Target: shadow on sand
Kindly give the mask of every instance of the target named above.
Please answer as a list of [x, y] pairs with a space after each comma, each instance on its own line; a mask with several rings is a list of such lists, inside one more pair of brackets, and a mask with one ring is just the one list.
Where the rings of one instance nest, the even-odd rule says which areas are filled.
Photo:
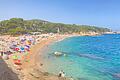
[[20, 80], [17, 75], [17, 74], [12, 71], [1, 57], [0, 58], [0, 80]]

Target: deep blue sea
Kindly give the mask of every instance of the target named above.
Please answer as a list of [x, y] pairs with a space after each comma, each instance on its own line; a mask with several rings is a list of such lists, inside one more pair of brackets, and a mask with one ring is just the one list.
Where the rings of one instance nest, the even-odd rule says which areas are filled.
[[[43, 70], [54, 74], [58, 74], [60, 70], [62, 70], [67, 74], [65, 75], [69, 77], [71, 76], [76, 80], [120, 80], [119, 76], [117, 75], [120, 75], [120, 35], [118, 34], [103, 34], [105, 35], [95, 36], [89, 36], [73, 37], [67, 38], [63, 40], [52, 44], [48, 46], [48, 47], [45, 52], [46, 53], [43, 57], [44, 61], [47, 62], [43, 65], [44, 69]], [[58, 57], [54, 56], [54, 54], [55, 51], [58, 51], [63, 53], [67, 55], [65, 56]]]

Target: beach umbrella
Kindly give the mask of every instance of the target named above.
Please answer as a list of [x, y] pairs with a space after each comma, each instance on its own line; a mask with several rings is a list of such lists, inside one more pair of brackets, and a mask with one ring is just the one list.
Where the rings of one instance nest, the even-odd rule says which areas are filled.
[[30, 51], [30, 46], [29, 45], [25, 45], [25, 50]]
[[26, 48], [30, 48], [30, 46], [29, 45], [25, 45]]
[[11, 49], [13, 49], [17, 46], [15, 45], [10, 45], [9, 48]]
[[23, 48], [22, 46], [20, 49], [21, 52], [24, 52], [25, 50], [24, 46]]
[[29, 41], [27, 39], [26, 44], [29, 45]]
[[28, 44], [31, 45], [31, 41], [29, 40], [28, 39]]
[[21, 50], [17, 47], [16, 46], [15, 51], [18, 51]]
[[14, 55], [12, 56], [13, 60], [17, 60], [18, 58], [18, 56], [16, 55]]

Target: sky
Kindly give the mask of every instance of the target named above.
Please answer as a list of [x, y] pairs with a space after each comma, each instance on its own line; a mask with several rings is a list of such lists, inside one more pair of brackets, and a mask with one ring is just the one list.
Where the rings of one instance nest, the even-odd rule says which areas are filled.
[[61, 23], [72, 24], [88, 25], [92, 25], [102, 27], [106, 27], [116, 31], [120, 31], [120, 0], [0, 0], [0, 20], [4, 20], [9, 19], [15, 17], [27, 19], [41, 19], [53, 22]]

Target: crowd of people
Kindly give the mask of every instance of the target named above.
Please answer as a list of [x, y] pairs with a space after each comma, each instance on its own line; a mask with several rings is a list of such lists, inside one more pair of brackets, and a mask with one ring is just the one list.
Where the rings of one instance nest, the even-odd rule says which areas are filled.
[[22, 65], [22, 61], [23, 59], [27, 61], [29, 61], [24, 58], [29, 54], [30, 54], [30, 50], [31, 46], [35, 45], [41, 37], [39, 36], [28, 35], [24, 35], [22, 36], [15, 37], [7, 36], [0, 36], [0, 58], [4, 59], [5, 60], [10, 60], [8, 59], [12, 60], [13, 64], [17, 66]]
[[35, 35], [31, 35], [25, 34], [27, 35], [15, 36], [17, 37], [13, 36], [15, 37], [8, 35], [6, 35], [0, 36], [0, 58], [4, 59], [5, 60], [10, 61], [12, 59], [13, 64], [16, 65], [22, 65], [22, 62], [23, 60], [27, 62], [30, 60], [26, 59], [26, 57], [29, 53], [30, 55], [30, 50], [32, 46], [38, 43], [44, 39], [47, 39], [49, 37], [53, 37], [56, 35], [52, 34], [45, 34]]

